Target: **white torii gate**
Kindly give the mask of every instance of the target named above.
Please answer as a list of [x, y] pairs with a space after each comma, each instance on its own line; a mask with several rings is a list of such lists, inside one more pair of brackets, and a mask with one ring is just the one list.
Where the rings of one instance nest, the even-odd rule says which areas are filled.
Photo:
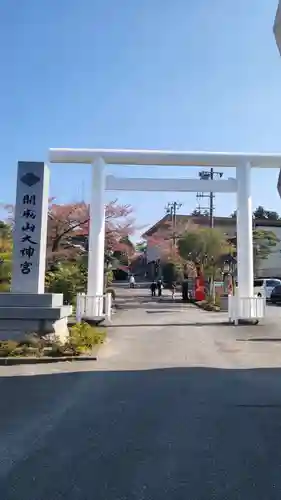
[[[251, 174], [252, 167], [263, 168], [281, 168], [281, 154], [258, 154], [210, 152], [184, 152], [145, 150], [71, 149], [50, 149], [49, 154], [50, 163], [69, 163], [92, 164], [92, 194], [90, 208], [89, 248], [88, 265], [88, 277], [87, 296], [96, 297], [103, 295], [104, 279], [105, 196], [105, 190], [143, 191], [206, 192], [237, 193], [237, 259], [239, 294], [240, 298], [250, 300], [254, 298], [253, 287], [253, 248], [252, 225]], [[166, 179], [130, 178], [120, 178], [112, 176], [106, 176], [106, 164], [154, 166], [173, 166], [236, 167], [236, 177], [222, 180], [206, 180], [182, 178]], [[251, 317], [250, 311], [245, 316]]]

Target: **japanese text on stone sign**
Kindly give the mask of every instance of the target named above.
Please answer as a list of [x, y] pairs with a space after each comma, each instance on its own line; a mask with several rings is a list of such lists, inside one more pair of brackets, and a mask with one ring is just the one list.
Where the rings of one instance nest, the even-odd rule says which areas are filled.
[[32, 208], [36, 206], [36, 195], [29, 195], [27, 194], [23, 196], [22, 203], [24, 207], [22, 214], [23, 223], [21, 229], [21, 239], [22, 247], [20, 251], [20, 255], [22, 259], [20, 266], [21, 270], [21, 273], [26, 275], [31, 272], [33, 263], [32, 258], [36, 251], [36, 245], [39, 243], [35, 241], [33, 236], [36, 228], [36, 211]]

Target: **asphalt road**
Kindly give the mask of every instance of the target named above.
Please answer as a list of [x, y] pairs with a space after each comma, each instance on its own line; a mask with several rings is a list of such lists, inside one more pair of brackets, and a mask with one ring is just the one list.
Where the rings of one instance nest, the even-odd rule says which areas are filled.
[[0, 416], [0, 498], [4, 500], [242, 500], [279, 500], [281, 496], [281, 372], [281, 343], [275, 330], [275, 340], [268, 341], [273, 335], [273, 327], [227, 327], [219, 324], [222, 316], [216, 314], [216, 325], [213, 315], [190, 307], [158, 304], [148, 309], [143, 302], [139, 309], [121, 312], [116, 318], [116, 324], [98, 362], [21, 367], [0, 368], [1, 411]]

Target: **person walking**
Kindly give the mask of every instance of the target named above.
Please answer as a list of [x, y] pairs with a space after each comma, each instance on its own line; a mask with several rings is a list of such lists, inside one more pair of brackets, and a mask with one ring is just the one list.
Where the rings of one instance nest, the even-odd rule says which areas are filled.
[[155, 281], [153, 281], [150, 286], [151, 294], [152, 297], [155, 297], [156, 295], [156, 291], [157, 285]]
[[172, 283], [171, 288], [172, 296], [172, 300], [175, 300], [176, 287], [176, 283]]
[[131, 275], [129, 280], [129, 284], [130, 288], [135, 288], [135, 279], [134, 275]]
[[158, 297], [162, 296], [163, 283], [161, 279], [160, 278], [157, 282]]
[[188, 302], [189, 298], [188, 289], [188, 279], [186, 278], [185, 277], [182, 283], [182, 296], [183, 302]]

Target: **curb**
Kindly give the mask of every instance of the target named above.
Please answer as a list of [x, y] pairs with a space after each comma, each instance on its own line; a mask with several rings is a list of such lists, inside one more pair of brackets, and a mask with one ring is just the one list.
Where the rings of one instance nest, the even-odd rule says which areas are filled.
[[47, 364], [60, 362], [83, 361], [97, 361], [97, 356], [71, 356], [53, 357], [45, 356], [43, 357], [4, 357], [0, 358], [0, 366], [22, 365], [39, 364]]

